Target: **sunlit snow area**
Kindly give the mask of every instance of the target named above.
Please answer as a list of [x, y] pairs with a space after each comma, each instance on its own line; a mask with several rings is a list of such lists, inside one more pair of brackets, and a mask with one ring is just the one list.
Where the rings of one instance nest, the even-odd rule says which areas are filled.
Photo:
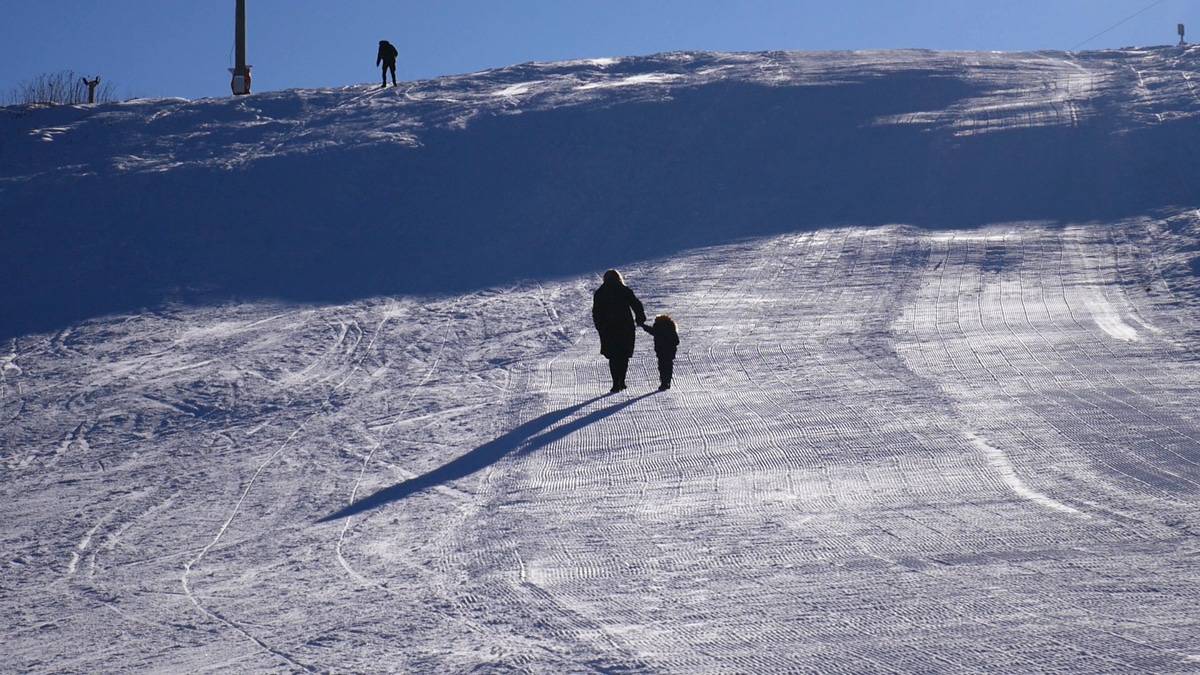
[[[1, 670], [44, 672], [215, 671], [580, 672], [1200, 672], [1200, 47], [1068, 53], [687, 53], [526, 65], [420, 82], [264, 93], [236, 99], [134, 101], [93, 106], [0, 108], [0, 570]], [[650, 338], [640, 333], [627, 390], [613, 395], [589, 309], [601, 272], [617, 267], [651, 314], [671, 313], [682, 336], [672, 389], [661, 392]]]

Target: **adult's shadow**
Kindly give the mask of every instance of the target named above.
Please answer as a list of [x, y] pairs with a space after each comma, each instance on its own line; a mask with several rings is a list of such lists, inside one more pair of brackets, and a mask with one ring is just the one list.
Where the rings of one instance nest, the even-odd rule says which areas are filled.
[[469, 452], [446, 464], [419, 476], [382, 489], [318, 520], [323, 523], [351, 516], [402, 500], [418, 492], [463, 478], [493, 464], [509, 455], [519, 456], [531, 453], [580, 429], [612, 415], [654, 393], [650, 392], [599, 409], [563, 425], [549, 429], [553, 425], [604, 397], [600, 396], [542, 415]]

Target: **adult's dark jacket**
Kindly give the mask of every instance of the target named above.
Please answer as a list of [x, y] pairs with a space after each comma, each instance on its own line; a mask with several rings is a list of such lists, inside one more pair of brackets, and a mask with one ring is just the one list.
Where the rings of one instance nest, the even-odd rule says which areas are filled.
[[380, 43], [378, 48], [376, 65], [385, 64], [394, 64], [398, 56], [398, 50], [389, 42], [384, 41]]
[[646, 321], [643, 305], [631, 289], [620, 283], [606, 281], [595, 291], [592, 312], [595, 327], [599, 333], [601, 344], [601, 353], [609, 359], [631, 359], [634, 350], [636, 326]]

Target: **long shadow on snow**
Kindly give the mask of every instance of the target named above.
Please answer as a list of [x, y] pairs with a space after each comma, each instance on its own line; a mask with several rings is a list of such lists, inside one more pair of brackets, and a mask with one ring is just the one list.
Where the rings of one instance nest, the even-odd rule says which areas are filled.
[[555, 424], [604, 397], [598, 397], [545, 414], [526, 423], [438, 468], [419, 476], [380, 490], [351, 504], [344, 508], [317, 521], [326, 522], [351, 516], [402, 500], [415, 493], [463, 478], [489, 466], [507, 456], [529, 454], [582, 428], [608, 417], [653, 394], [653, 391], [594, 411], [560, 426], [550, 429]]
[[33, 181], [0, 187], [0, 261], [9, 291], [0, 295], [0, 339], [49, 330], [100, 315], [157, 305], [165, 299], [201, 304], [237, 299], [273, 298], [300, 302], [335, 302], [379, 295], [456, 293], [526, 279], [561, 277], [745, 238], [832, 226], [901, 223], [934, 228], [953, 228], [1016, 220], [1087, 221], [1140, 215], [1161, 207], [1200, 204], [1195, 182], [1200, 154], [1180, 150], [1200, 146], [1200, 131], [1191, 119], [1115, 133], [1120, 111], [1103, 111], [1077, 127], [1026, 128], [960, 138], [943, 128], [878, 123], [881, 117], [946, 108], [981, 91], [978, 85], [942, 73], [903, 72], [855, 82], [805, 87], [774, 87], [730, 82], [673, 90], [671, 100], [603, 103], [481, 118], [461, 130], [426, 131], [419, 149], [383, 143], [254, 161], [237, 170], [194, 169]]

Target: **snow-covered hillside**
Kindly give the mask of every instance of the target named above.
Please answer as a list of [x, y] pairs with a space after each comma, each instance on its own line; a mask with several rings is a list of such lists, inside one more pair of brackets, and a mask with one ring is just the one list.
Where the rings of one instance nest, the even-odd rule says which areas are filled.
[[[520, 66], [375, 90], [372, 86], [46, 109], [0, 108], [0, 447], [1, 611], [7, 668], [24, 671], [265, 670], [456, 672], [1200, 671], [1200, 331], [1200, 162], [1200, 49], [1155, 48], [1069, 54], [877, 53], [680, 54]], [[640, 340], [627, 392], [611, 395], [588, 309], [604, 268], [618, 266], [652, 313], [670, 312], [682, 325], [675, 388], [659, 394], [650, 341]]]

